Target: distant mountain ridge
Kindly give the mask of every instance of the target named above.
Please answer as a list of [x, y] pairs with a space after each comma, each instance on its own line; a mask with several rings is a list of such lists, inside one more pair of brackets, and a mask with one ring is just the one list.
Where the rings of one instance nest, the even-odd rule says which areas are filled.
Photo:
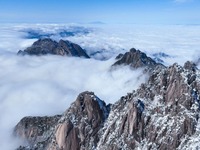
[[163, 58], [166, 59], [166, 58], [170, 58], [171, 56], [167, 54], [162, 52], [160, 52], [152, 54], [153, 59], [158, 63], [164, 63]]
[[131, 48], [133, 49], [130, 49], [130, 51], [125, 53], [126, 54], [119, 54], [116, 58], [116, 62], [111, 66], [114, 67], [120, 66], [127, 65], [134, 69], [143, 68], [145, 69], [145, 71], [149, 72], [153, 71], [156, 67], [159, 67], [164, 68], [166, 66], [162, 65], [164, 64], [158, 63], [150, 57], [149, 57], [144, 53], [139, 50], [136, 50], [135, 48]]
[[45, 39], [40, 39], [33, 43], [32, 46], [29, 47], [22, 51], [23, 50], [18, 51], [18, 54], [21, 55], [44, 55], [49, 54], [65, 56], [72, 56], [79, 57], [90, 58], [86, 52], [78, 45], [69, 41], [61, 40], [58, 42], [55, 41], [49, 38], [43, 38]]
[[48, 30], [40, 28], [26, 28], [19, 31], [25, 33], [24, 38], [30, 39], [34, 39], [49, 38], [56, 36], [58, 36], [62, 38], [66, 37], [70, 37], [78, 35], [86, 35], [92, 32], [92, 29], [87, 27], [86, 29], [86, 27], [76, 26], [68, 26], [66, 27], [64, 26], [57, 29], [54, 27], [48, 29]]

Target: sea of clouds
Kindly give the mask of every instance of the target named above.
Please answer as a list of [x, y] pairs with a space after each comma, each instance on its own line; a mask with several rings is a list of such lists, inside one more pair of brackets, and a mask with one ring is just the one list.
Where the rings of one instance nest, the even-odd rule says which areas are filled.
[[[137, 89], [139, 85], [147, 80], [147, 75], [143, 75], [141, 70], [132, 70], [128, 67], [120, 67], [114, 70], [109, 69], [115, 61], [114, 57], [120, 53], [124, 53], [133, 47], [145, 51], [149, 57], [158, 52], [163, 52], [169, 55], [170, 57], [163, 58], [165, 64], [169, 65], [175, 62], [182, 64], [188, 60], [194, 60], [198, 58], [200, 45], [200, 26], [185, 26], [175, 25], [171, 26], [123, 25], [79, 25], [75, 24], [63, 25], [52, 24], [48, 25], [36, 24], [2, 24], [0, 27], [0, 149], [9, 150], [16, 148], [20, 142], [12, 138], [12, 130], [22, 117], [27, 116], [39, 116], [60, 114], [65, 111], [76, 98], [79, 93], [87, 90], [92, 91], [100, 98], [106, 101], [106, 103], [114, 103], [122, 96], [131, 91]], [[49, 37], [58, 40], [62, 38], [78, 44], [85, 49], [93, 57], [92, 59], [74, 58], [55, 56], [16, 56], [17, 50], [24, 49], [37, 40], [37, 36]]]

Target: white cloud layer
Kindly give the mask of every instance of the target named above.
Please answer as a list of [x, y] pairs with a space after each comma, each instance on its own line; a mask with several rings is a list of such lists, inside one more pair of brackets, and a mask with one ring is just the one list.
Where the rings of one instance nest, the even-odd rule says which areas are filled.
[[[79, 34], [75, 36], [66, 37], [63, 39], [69, 40], [78, 44], [82, 46], [90, 54], [95, 54], [94, 57], [98, 59], [106, 58], [107, 59], [127, 51], [133, 47], [145, 52], [150, 56], [154, 53], [161, 52], [174, 56], [173, 58], [166, 58], [164, 59], [166, 66], [177, 62], [182, 65], [185, 61], [189, 60], [193, 60], [194, 56], [198, 55], [200, 44], [199, 45], [200, 37], [200, 26], [196, 25], [162, 25], [135, 25], [131, 24], [127, 25], [123, 24], [115, 25], [117, 24], [110, 25], [104, 24], [106, 25], [84, 25], [85, 28], [89, 27], [93, 31], [88, 34]], [[2, 51], [7, 52], [12, 52], [16, 53], [19, 49], [23, 49], [28, 46], [32, 44], [37, 39], [24, 39], [25, 33], [20, 31], [26, 29], [30, 29], [41, 30], [44, 34], [49, 32], [54, 33], [60, 29], [58, 28], [65, 29], [74, 25], [73, 24], [67, 25], [43, 25], [41, 24], [33, 25], [1, 25], [0, 32], [2, 33], [0, 36], [0, 54]], [[58, 40], [61, 38], [60, 36], [55, 34], [51, 38]], [[74, 26], [80, 26], [79, 24]]]
[[[78, 93], [86, 90], [93, 91], [102, 99], [108, 103], [112, 103], [116, 101], [122, 96], [131, 91], [137, 88], [140, 84], [146, 80], [146, 76], [142, 76], [142, 70], [132, 71], [127, 66], [114, 71], [110, 71], [110, 67], [114, 61], [113, 57], [122, 52], [123, 53], [133, 47], [144, 51], [149, 55], [158, 52], [164, 52], [174, 57], [165, 59], [165, 64], [171, 64], [175, 62], [182, 64], [186, 61], [196, 59], [199, 53], [200, 42], [200, 26], [148, 26], [126, 25], [116, 26], [118, 25], [103, 25], [94, 27], [93, 33], [85, 34], [81, 34], [65, 38], [80, 45], [90, 53], [100, 52], [95, 55], [96, 58], [111, 58], [106, 61], [101, 61], [90, 59], [69, 58], [56, 56], [32, 57], [27, 56], [23, 57], [16, 56], [17, 51], [31, 45], [37, 39], [24, 39], [25, 32], [18, 32], [26, 28], [41, 28], [47, 31], [57, 30], [61, 25], [1, 25], [0, 28], [0, 113], [0, 149], [9, 150], [14, 149], [19, 142], [12, 140], [10, 136], [13, 128], [22, 117], [31, 115], [54, 115], [58, 113], [62, 113], [75, 99]], [[57, 40], [61, 37], [55, 35], [51, 37]]]
[[[9, 144], [11, 146], [10, 141], [9, 134], [20, 119], [25, 116], [53, 115], [62, 113], [75, 99], [78, 94], [86, 90], [93, 91], [101, 98], [108, 103], [112, 103], [119, 99], [123, 95], [130, 91], [137, 88], [145, 79], [140, 70], [136, 71], [131, 71], [128, 67], [120, 68], [114, 71], [110, 71], [110, 67], [114, 60], [104, 61], [90, 60], [86, 59], [61, 57], [57, 56], [33, 57], [21, 57], [9, 54], [0, 56], [0, 83], [1, 87], [0, 94], [0, 145], [0, 149], [7, 149]], [[12, 150], [15, 145], [13, 147], [8, 147]]]

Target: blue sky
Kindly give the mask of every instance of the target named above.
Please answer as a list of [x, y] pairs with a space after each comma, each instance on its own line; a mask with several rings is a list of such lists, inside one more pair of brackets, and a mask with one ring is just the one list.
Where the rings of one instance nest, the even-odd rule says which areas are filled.
[[200, 0], [0, 0], [0, 22], [7, 23], [13, 22], [20, 23], [67, 23], [72, 22], [85, 23], [99, 21], [107, 23], [127, 23], [150, 24], [200, 24]]

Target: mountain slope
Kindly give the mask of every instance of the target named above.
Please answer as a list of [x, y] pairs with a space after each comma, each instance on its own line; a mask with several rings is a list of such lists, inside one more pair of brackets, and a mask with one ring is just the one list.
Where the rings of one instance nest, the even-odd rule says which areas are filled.
[[141, 68], [141, 67], [154, 69], [157, 66], [161, 66], [165, 67], [162, 64], [158, 63], [156, 63], [153, 59], [149, 57], [144, 53], [139, 50], [136, 50], [135, 48], [131, 48], [133, 49], [130, 49], [130, 51], [125, 53], [126, 54], [120, 54], [116, 57], [117, 61], [112, 65], [114, 66], [125, 65], [129, 65], [133, 68], [138, 69], [136, 68]]
[[[155, 70], [149, 79], [148, 83], [142, 85], [138, 90], [123, 97], [115, 104], [112, 107], [110, 114], [104, 127], [100, 132], [103, 133], [102, 137], [98, 145], [97, 149], [134, 149], [138, 148], [143, 149], [182, 149], [186, 147], [188, 140], [198, 131], [196, 130], [199, 118], [199, 104], [200, 76], [199, 70], [193, 71], [192, 68], [187, 69], [175, 64], [164, 70]], [[193, 76], [199, 76], [194, 80]], [[187, 146], [192, 146], [191, 144]]]
[[[70, 149], [68, 150], [75, 149], [91, 149], [97, 146], [97, 142], [99, 141], [98, 131], [102, 128], [105, 121], [108, 116], [110, 109], [110, 105], [106, 105], [104, 101], [100, 100], [93, 92], [82, 92], [77, 98], [75, 102], [71, 104], [70, 108], [65, 111], [62, 116], [50, 117], [26, 117], [21, 120], [15, 128], [14, 133], [19, 137], [27, 141], [29, 145], [28, 147], [20, 147], [17, 149]], [[44, 124], [43, 120], [49, 120]], [[57, 120], [56, 123], [53, 121]], [[41, 130], [37, 129], [40, 128]]]
[[25, 54], [32, 55], [42, 55], [51, 54], [65, 56], [65, 55], [79, 57], [89, 58], [89, 56], [87, 54], [79, 45], [72, 43], [69, 41], [59, 40], [61, 41], [57, 42], [49, 38], [45, 38], [43, 39], [39, 39], [38, 41], [34, 42], [32, 46], [27, 48], [23, 51], [21, 51], [21, 50], [17, 53], [21, 55], [27, 55]]
[[[14, 134], [29, 142], [27, 146], [17, 148], [20, 150], [25, 149], [37, 149], [41, 150], [48, 149], [62, 150], [79, 149], [115, 150], [122, 149], [158, 149], [162, 150], [165, 149], [169, 150], [178, 149], [198, 149], [198, 143], [200, 127], [199, 123], [200, 97], [199, 93], [200, 89], [200, 72], [194, 63], [187, 61], [183, 67], [175, 63], [171, 66], [167, 67], [156, 67], [157, 63], [147, 63], [153, 59], [144, 57], [134, 57], [140, 65], [132, 65], [135, 67], [152, 67], [148, 81], [140, 86], [137, 90], [127, 94], [126, 96], [122, 96], [115, 104], [107, 105], [92, 92], [84, 92], [79, 95], [77, 99], [61, 116], [57, 116], [54, 120], [58, 119], [57, 122], [51, 121], [51, 128], [45, 128], [40, 132], [36, 130], [38, 127], [45, 126], [41, 120], [41, 124], [29, 125], [31, 122], [35, 122], [33, 116], [33, 121], [28, 121], [24, 123], [23, 118], [14, 129]], [[131, 53], [139, 53], [139, 56], [144, 56], [138, 51], [135, 50]]]

